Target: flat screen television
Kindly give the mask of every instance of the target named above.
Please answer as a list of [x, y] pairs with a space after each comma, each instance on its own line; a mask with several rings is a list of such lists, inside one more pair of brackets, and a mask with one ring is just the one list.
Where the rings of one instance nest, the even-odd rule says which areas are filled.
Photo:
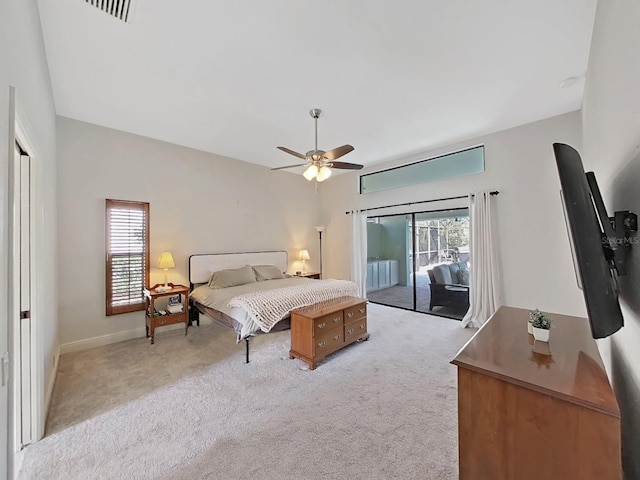
[[618, 331], [623, 325], [623, 318], [618, 300], [616, 254], [615, 236], [594, 176], [592, 172], [585, 173], [580, 155], [574, 148], [562, 143], [553, 144], [561, 186], [561, 195], [572, 251], [579, 286], [583, 291], [593, 338], [604, 338]]

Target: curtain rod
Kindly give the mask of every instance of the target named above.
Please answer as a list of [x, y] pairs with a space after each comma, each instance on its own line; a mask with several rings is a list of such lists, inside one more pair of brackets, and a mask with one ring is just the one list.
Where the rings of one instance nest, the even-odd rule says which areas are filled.
[[[468, 198], [467, 194], [462, 196], [458, 196], [427, 200], [423, 201], [411, 202], [395, 204], [385, 206], [366, 208], [359, 211], [362, 212], [393, 207], [402, 206], [407, 206], [415, 204], [436, 202], [441, 201], [445, 201], [449, 200], [458, 199]], [[497, 191], [491, 191], [490, 195], [497, 195], [501, 192]], [[353, 209], [352, 211], [346, 211], [345, 214], [349, 214], [354, 213]]]

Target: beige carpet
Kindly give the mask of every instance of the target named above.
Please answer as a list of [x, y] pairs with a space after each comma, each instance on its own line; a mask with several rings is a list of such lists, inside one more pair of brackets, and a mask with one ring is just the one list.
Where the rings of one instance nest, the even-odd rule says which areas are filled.
[[44, 439], [26, 448], [19, 479], [382, 479], [457, 479], [457, 415], [456, 368], [448, 362], [475, 331], [461, 328], [460, 322], [370, 304], [369, 321], [370, 341], [353, 345], [331, 356], [314, 371], [309, 371], [301, 361], [288, 359], [289, 331], [253, 338], [251, 364], [243, 363], [244, 344], [236, 345], [232, 331], [215, 325], [190, 328], [187, 338], [178, 330], [157, 334], [153, 347], [143, 338], [62, 356]]

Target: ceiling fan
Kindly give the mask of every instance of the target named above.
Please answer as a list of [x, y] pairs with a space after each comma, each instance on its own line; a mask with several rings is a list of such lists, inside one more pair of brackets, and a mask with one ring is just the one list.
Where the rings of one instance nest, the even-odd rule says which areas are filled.
[[315, 121], [315, 149], [307, 152], [304, 155], [282, 146], [277, 146], [278, 149], [302, 159], [306, 160], [306, 163], [273, 168], [270, 170], [277, 170], [304, 166], [308, 166], [302, 175], [309, 181], [315, 179], [319, 182], [326, 180], [332, 173], [331, 168], [339, 169], [358, 170], [363, 168], [363, 165], [353, 163], [341, 162], [336, 162], [335, 160], [354, 150], [353, 146], [347, 144], [325, 152], [318, 149], [317, 121], [322, 113], [322, 109], [312, 109], [309, 113]]

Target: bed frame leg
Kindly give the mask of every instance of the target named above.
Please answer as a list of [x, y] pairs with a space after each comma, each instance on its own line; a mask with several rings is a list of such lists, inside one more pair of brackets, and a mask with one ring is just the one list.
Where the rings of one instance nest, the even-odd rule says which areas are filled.
[[249, 337], [245, 338], [246, 346], [246, 359], [245, 363], [249, 363]]

